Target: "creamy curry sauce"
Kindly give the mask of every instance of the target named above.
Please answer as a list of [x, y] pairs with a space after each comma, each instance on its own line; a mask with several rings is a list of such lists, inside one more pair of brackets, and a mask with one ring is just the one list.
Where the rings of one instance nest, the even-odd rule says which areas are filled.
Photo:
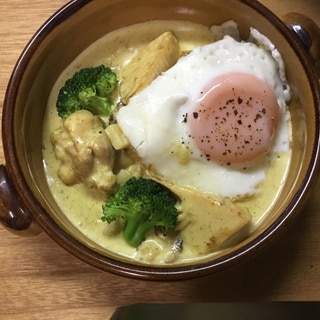
[[[108, 34], [94, 43], [75, 59], [61, 75], [53, 88], [49, 98], [43, 126], [43, 142], [44, 148], [43, 153], [45, 169], [50, 189], [58, 205], [71, 222], [87, 237], [101, 246], [115, 253], [147, 263], [158, 264], [182, 263], [201, 258], [185, 245], [177, 261], [170, 256], [172, 243], [151, 235], [148, 241], [136, 249], [129, 246], [123, 239], [120, 233], [116, 232], [108, 227], [106, 222], [101, 222], [102, 211], [101, 207], [105, 200], [105, 196], [98, 192], [91, 191], [82, 184], [71, 186], [64, 185], [56, 175], [60, 164], [57, 160], [50, 139], [51, 133], [61, 126], [62, 120], [58, 117], [55, 104], [59, 89], [63, 86], [64, 82], [73, 75], [75, 71], [85, 67], [103, 64], [112, 67], [116, 71], [120, 69], [122, 65], [129, 62], [134, 52], [152, 40], [165, 31], [172, 30], [178, 38], [182, 50], [188, 51], [195, 47], [209, 43], [214, 40], [212, 33], [208, 27], [191, 23], [183, 22], [155, 21], [128, 27]], [[252, 231], [268, 212], [276, 198], [286, 177], [290, 159], [290, 154], [280, 154], [278, 158], [274, 160], [270, 169], [267, 173], [267, 178], [261, 185], [262, 192], [257, 196], [236, 202], [237, 206], [249, 210], [252, 218], [250, 227]], [[201, 212], [201, 201], [197, 202], [198, 211]]]

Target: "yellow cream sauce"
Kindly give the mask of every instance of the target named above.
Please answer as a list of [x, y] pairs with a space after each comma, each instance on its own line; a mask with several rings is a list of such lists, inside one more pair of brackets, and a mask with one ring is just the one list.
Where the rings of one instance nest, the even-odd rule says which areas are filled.
[[[59, 89], [63, 86], [64, 82], [78, 70], [85, 67], [103, 64], [112, 68], [117, 72], [124, 64], [128, 63], [135, 52], [162, 33], [169, 30], [173, 31], [178, 39], [182, 50], [189, 51], [195, 47], [212, 42], [214, 38], [208, 27], [187, 22], [152, 21], [118, 30], [108, 34], [94, 43], [78, 56], [61, 75], [53, 88], [49, 98], [43, 126], [43, 143], [44, 147], [43, 156], [48, 183], [56, 202], [71, 222], [87, 237], [106, 249], [124, 256], [143, 261], [144, 263], [161, 264], [173, 261], [170, 257], [171, 242], [151, 235], [149, 240], [137, 249], [133, 248], [126, 244], [121, 235], [108, 227], [106, 223], [101, 221], [102, 212], [101, 207], [106, 197], [98, 192], [94, 193], [81, 184], [70, 186], [64, 185], [56, 175], [60, 164], [55, 157], [54, 151], [50, 141], [50, 134], [62, 125], [62, 121], [57, 115], [55, 104]], [[252, 216], [252, 227], [253, 229], [270, 209], [279, 192], [285, 179], [290, 160], [290, 153], [280, 155], [273, 162], [267, 174], [267, 178], [261, 185], [262, 192], [257, 196], [236, 202], [239, 207], [247, 208]], [[185, 246], [176, 263], [183, 263], [199, 258]]]

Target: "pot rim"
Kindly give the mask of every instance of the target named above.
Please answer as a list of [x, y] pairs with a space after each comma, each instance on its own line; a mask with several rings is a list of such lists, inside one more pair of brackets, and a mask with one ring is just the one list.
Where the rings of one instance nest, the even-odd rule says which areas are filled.
[[276, 237], [284, 227], [285, 222], [293, 221], [303, 207], [307, 197], [316, 182], [314, 178], [320, 172], [319, 152], [320, 148], [319, 127], [319, 111], [316, 105], [320, 105], [320, 92], [317, 75], [313, 69], [307, 54], [298, 40], [285, 24], [271, 11], [257, 1], [245, 0], [240, 1], [267, 18], [280, 32], [295, 52], [303, 67], [309, 82], [309, 86], [315, 102], [316, 123], [315, 134], [316, 138], [314, 142], [313, 151], [306, 176], [291, 202], [284, 212], [261, 234], [249, 242], [243, 247], [209, 262], [200, 263], [195, 266], [155, 267], [142, 266], [119, 261], [102, 255], [90, 249], [73, 238], [60, 227], [56, 223], [44, 209], [32, 193], [23, 175], [14, 146], [14, 112], [16, 99], [25, 69], [37, 49], [48, 34], [69, 17], [89, 3], [91, 0], [73, 0], [61, 8], [48, 19], [33, 36], [24, 49], [15, 66], [8, 84], [3, 107], [2, 130], [3, 147], [7, 170], [18, 195], [35, 220], [48, 235], [63, 248], [81, 260], [99, 269], [119, 275], [147, 280], [177, 280], [193, 278], [219, 272], [241, 262], [246, 258], [252, 257], [263, 247]]

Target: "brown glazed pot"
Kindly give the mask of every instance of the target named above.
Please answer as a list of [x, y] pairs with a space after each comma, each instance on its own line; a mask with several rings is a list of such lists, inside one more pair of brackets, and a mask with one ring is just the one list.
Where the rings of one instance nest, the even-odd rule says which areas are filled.
[[[39, 230], [43, 230], [60, 245], [75, 256], [89, 264], [105, 271], [130, 277], [151, 280], [177, 280], [197, 277], [221, 271], [252, 257], [286, 229], [302, 209], [316, 181], [319, 171], [319, 109], [320, 103], [318, 77], [316, 70], [319, 66], [319, 28], [310, 21], [296, 14], [291, 14], [285, 17], [286, 22], [293, 22], [290, 27], [258, 2], [253, 0], [160, 0], [156, 1], [144, 0], [75, 0], [70, 2], [50, 18], [33, 37], [24, 50], [16, 65], [7, 89], [3, 110], [2, 135], [6, 163], [0, 166], [0, 219], [3, 225], [17, 234], [25, 235], [36, 234]], [[192, 266], [154, 268], [132, 263], [111, 254], [107, 256], [99, 246], [87, 239], [71, 225], [58, 207], [48, 189], [42, 161], [42, 120], [49, 93], [56, 79], [66, 66], [86, 47], [105, 34], [121, 27], [153, 19], [169, 19], [188, 20], [208, 25], [219, 24], [231, 18], [238, 23], [242, 35], [246, 38], [250, 26], [254, 27], [271, 39], [281, 53], [287, 66], [287, 75], [293, 91], [293, 98], [290, 106], [293, 124], [293, 159], [283, 192], [268, 217], [250, 237], [243, 242], [210, 260], [204, 260]], [[292, 30], [296, 29], [305, 41], [304, 46]], [[298, 28], [301, 23], [305, 23], [309, 34]], [[309, 55], [304, 48], [309, 49]]]

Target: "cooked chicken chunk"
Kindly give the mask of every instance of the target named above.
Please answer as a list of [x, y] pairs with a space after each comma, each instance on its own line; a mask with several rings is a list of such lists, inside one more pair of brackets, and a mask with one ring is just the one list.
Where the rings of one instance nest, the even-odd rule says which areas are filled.
[[62, 128], [58, 129], [51, 134], [51, 141], [53, 145], [57, 159], [61, 161], [61, 164], [58, 173], [59, 178], [67, 185], [71, 185], [83, 182], [90, 188], [96, 188], [104, 192], [111, 192], [116, 181], [116, 177], [112, 170], [115, 156], [115, 152], [99, 118], [93, 115], [89, 111], [81, 110], [74, 113], [64, 120]]

